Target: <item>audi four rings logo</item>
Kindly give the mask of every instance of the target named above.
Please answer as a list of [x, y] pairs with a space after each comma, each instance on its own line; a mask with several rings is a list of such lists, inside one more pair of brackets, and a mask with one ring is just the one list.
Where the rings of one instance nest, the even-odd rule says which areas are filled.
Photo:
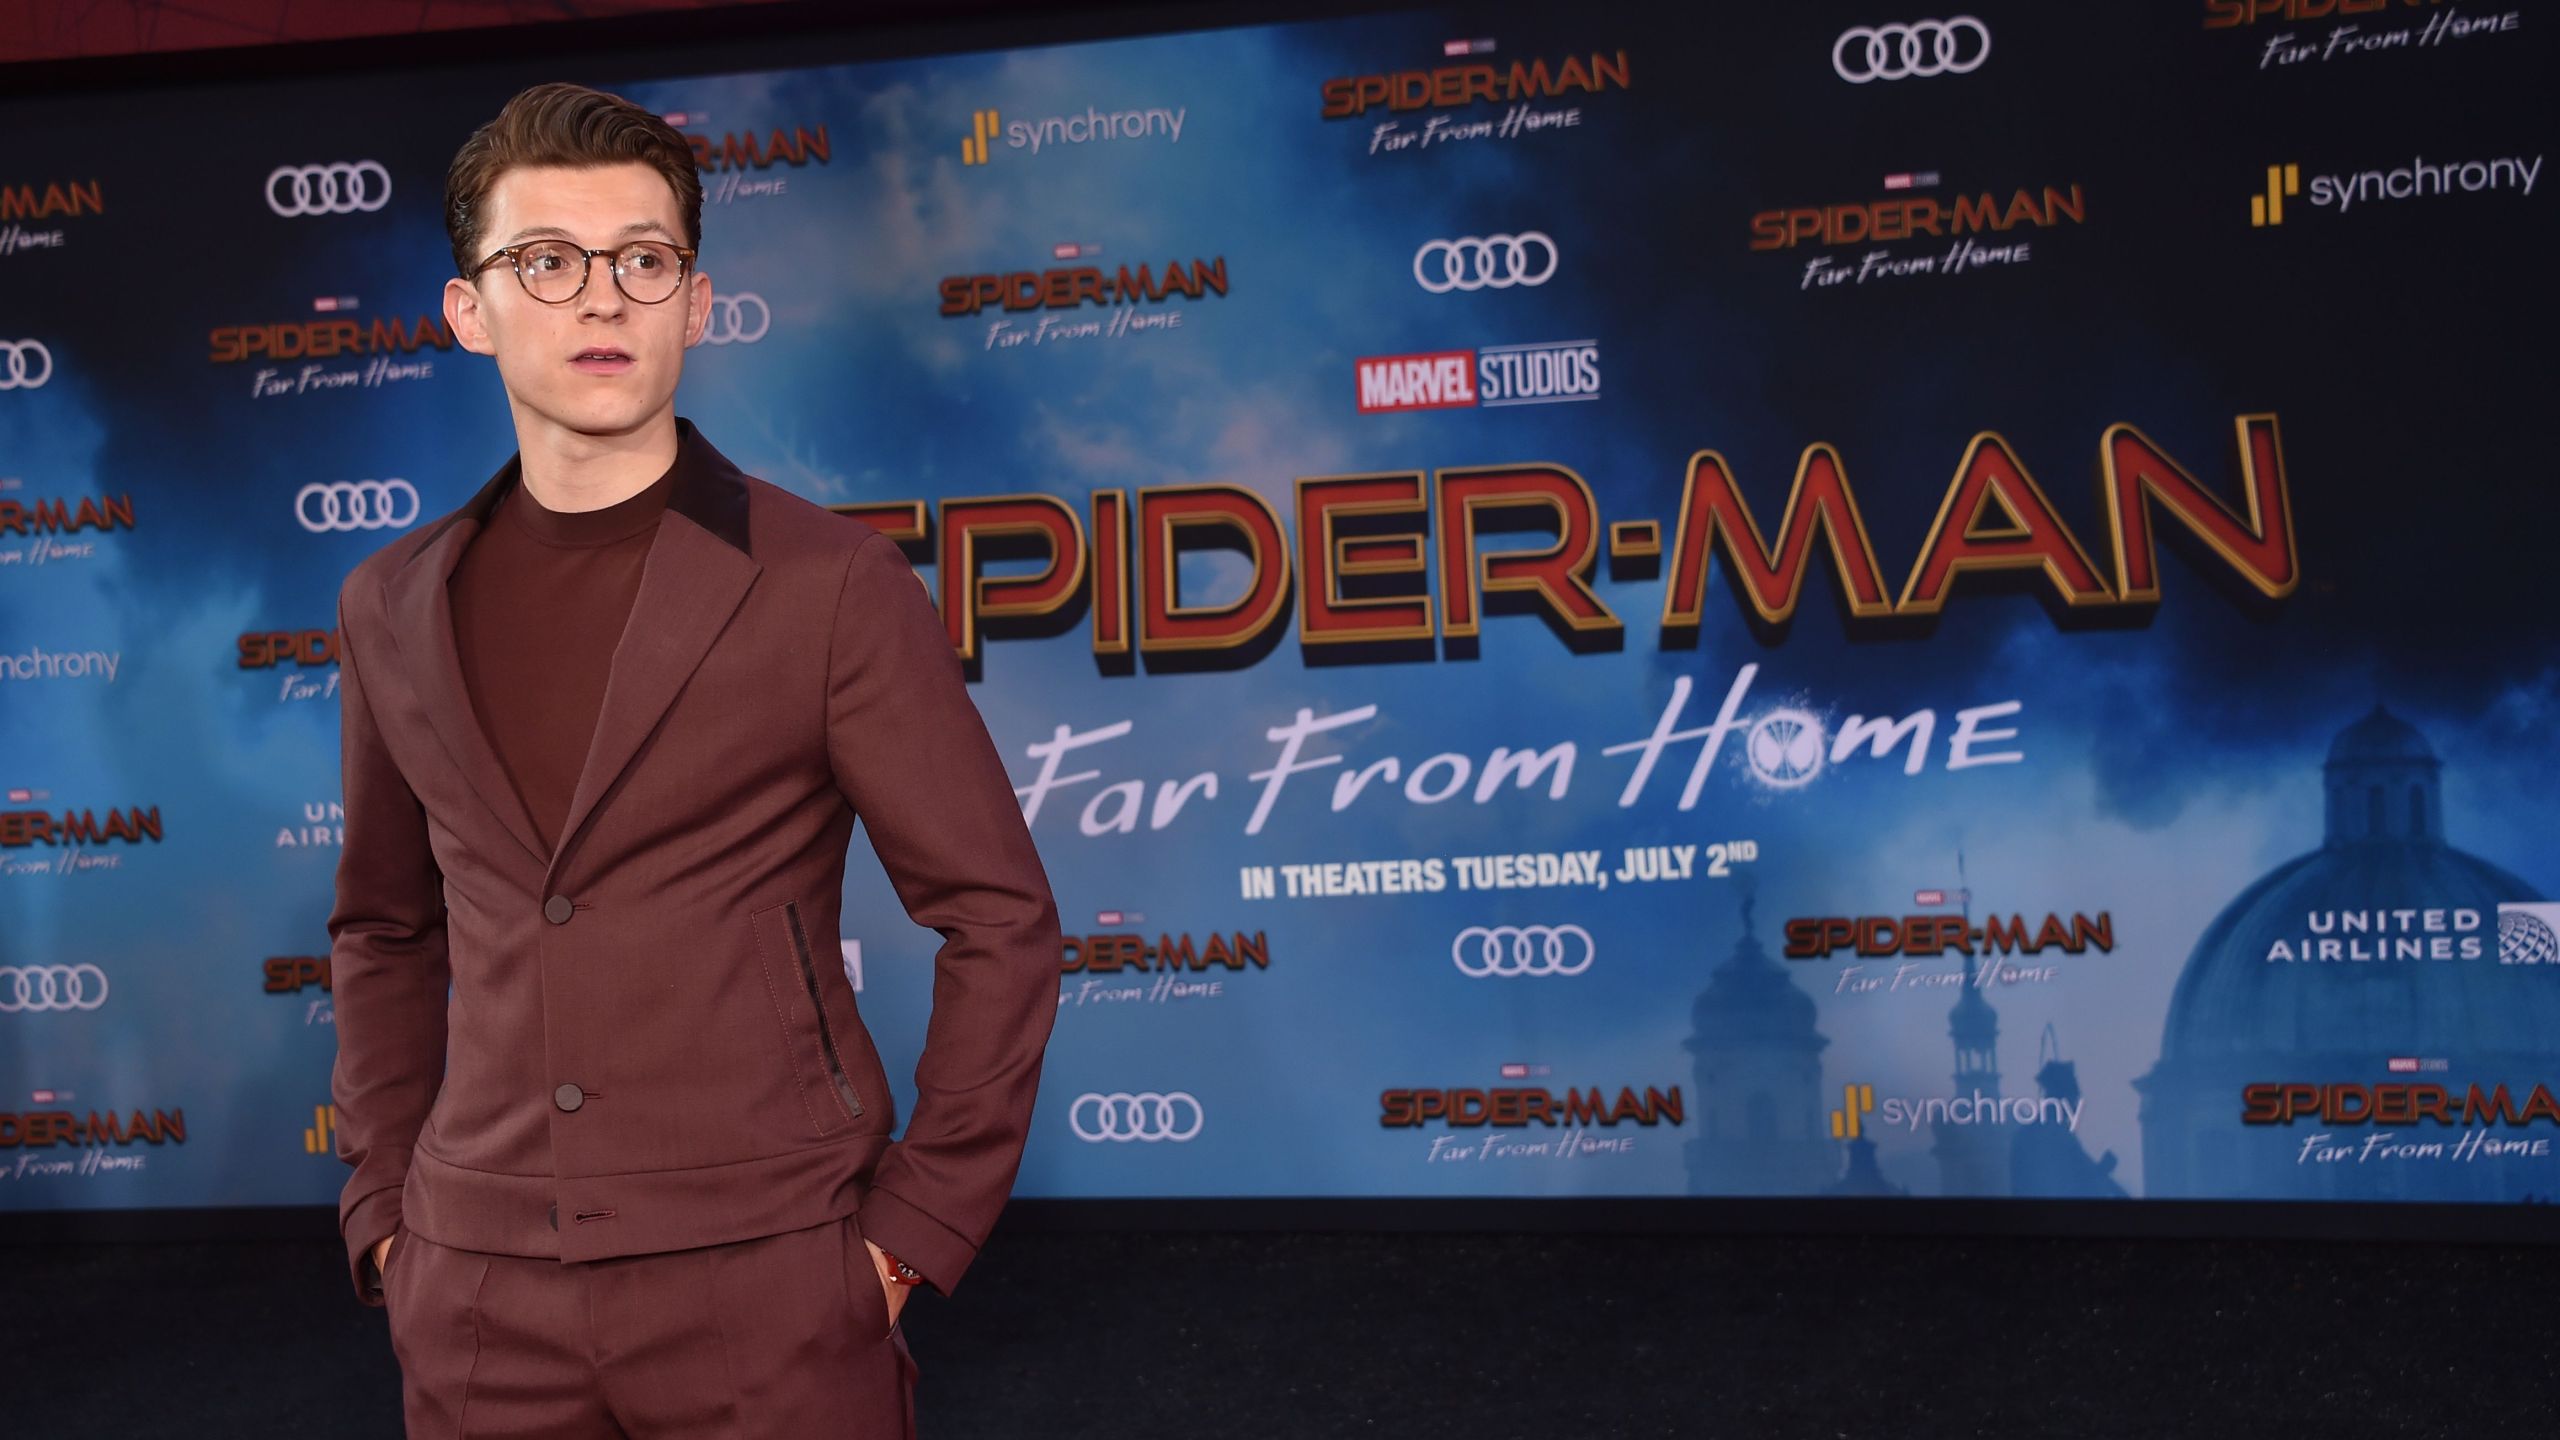
[[48, 348], [32, 338], [13, 341], [0, 341], [0, 391], [39, 388], [48, 381], [53, 371], [53, 362]]
[[1413, 261], [1413, 274], [1422, 288], [1431, 293], [1542, 285], [1555, 273], [1560, 255], [1553, 241], [1541, 232], [1432, 240], [1418, 250]]
[[0, 1013], [70, 1010], [96, 1010], [106, 1001], [109, 987], [103, 971], [93, 963], [72, 965], [0, 966]]
[[1854, 28], [1841, 33], [1831, 53], [1836, 73], [1851, 83], [1968, 73], [1982, 65], [1992, 49], [1989, 28], [1972, 16], [1958, 16], [1950, 19]]
[[265, 194], [268, 205], [280, 217], [381, 210], [391, 197], [392, 183], [388, 170], [377, 161], [277, 166], [266, 179]]
[[766, 334], [770, 324], [770, 309], [761, 297], [751, 292], [741, 292], [734, 295], [714, 296], [703, 336], [704, 343], [715, 345], [744, 344], [754, 343]]
[[1200, 1133], [1205, 1115], [1199, 1101], [1187, 1092], [1090, 1093], [1079, 1095], [1070, 1108], [1070, 1123], [1077, 1137], [1088, 1142], [1188, 1141]]
[[408, 481], [397, 479], [305, 484], [295, 496], [295, 514], [302, 527], [313, 533], [404, 528], [419, 519], [419, 496]]
[[1577, 924], [1555, 926], [1471, 926], [1459, 932], [1452, 945], [1452, 959], [1461, 972], [1474, 978], [1545, 975], [1578, 975], [1589, 968], [1597, 952], [1591, 935]]

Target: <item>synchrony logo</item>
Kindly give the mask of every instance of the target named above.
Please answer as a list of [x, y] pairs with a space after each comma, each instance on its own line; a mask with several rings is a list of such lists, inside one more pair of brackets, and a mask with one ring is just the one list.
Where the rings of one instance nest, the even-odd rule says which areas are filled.
[[[2006, 1097], [1979, 1090], [1961, 1095], [1938, 1097], [1887, 1097], [1879, 1101], [1871, 1084], [1844, 1085], [1844, 1106], [1829, 1113], [1831, 1133], [1834, 1139], [1858, 1139], [1870, 1128], [1892, 1128], [1916, 1133], [1923, 1125], [1951, 1126], [2059, 1124], [2076, 1133], [2083, 1107], [2082, 1100], [2053, 1097]], [[1871, 1123], [1865, 1118], [1871, 1115], [1878, 1117]]]
[[988, 165], [998, 140], [1006, 150], [1026, 150], [1036, 157], [1044, 149], [1109, 141], [1161, 140], [1179, 143], [1188, 107], [1131, 109], [1108, 111], [1089, 106], [1086, 112], [1004, 122], [998, 109], [972, 111], [971, 131], [961, 143], [964, 166]]
[[120, 667], [121, 653], [96, 650], [48, 651], [39, 646], [15, 653], [0, 653], [0, 681], [37, 681], [59, 679], [100, 679], [113, 684]]
[[2393, 168], [2310, 175], [2306, 181], [2298, 164], [2267, 165], [2263, 185], [2250, 198], [2251, 225], [2260, 228], [2283, 225], [2287, 219], [2286, 200], [2299, 197], [2314, 208], [2333, 209], [2343, 214], [2359, 206], [2464, 193], [2511, 191], [2529, 197], [2537, 181], [2542, 156], [2430, 162], [2420, 156]]

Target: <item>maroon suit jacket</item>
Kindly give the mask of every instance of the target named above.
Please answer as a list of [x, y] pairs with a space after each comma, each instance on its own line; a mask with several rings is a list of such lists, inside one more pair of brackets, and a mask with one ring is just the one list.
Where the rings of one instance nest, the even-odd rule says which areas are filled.
[[[329, 925], [339, 1048], [333, 1075], [341, 1157], [353, 1166], [339, 1212], [358, 1297], [379, 1305], [365, 1252], [400, 1227], [450, 1246], [566, 1262], [743, 1240], [860, 1214], [864, 1233], [949, 1294], [993, 1225], [1015, 1179], [1056, 1007], [1058, 912], [1011, 787], [932, 604], [896, 544], [870, 527], [743, 474], [680, 419], [678, 475], [656, 530], [559, 844], [544, 848], [465, 694], [445, 582], [519, 467], [512, 459], [467, 505], [368, 556], [343, 583], [339, 599], [344, 837]], [[892, 1095], [836, 946], [844, 864], [858, 817], [909, 916], [941, 935], [915, 1113], [895, 1144]], [[543, 644], [541, 616], [526, 616], [521, 644]]]

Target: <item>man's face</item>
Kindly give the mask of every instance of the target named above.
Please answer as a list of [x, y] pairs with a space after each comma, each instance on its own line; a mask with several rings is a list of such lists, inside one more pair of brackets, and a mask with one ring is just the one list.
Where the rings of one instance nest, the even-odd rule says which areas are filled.
[[[628, 435], [671, 407], [685, 349], [700, 339], [709, 311], [712, 285], [696, 270], [672, 296], [656, 304], [631, 301], [614, 282], [610, 256], [596, 256], [583, 289], [566, 303], [544, 303], [527, 292], [503, 256], [471, 281], [447, 281], [444, 314], [465, 350], [495, 357], [522, 435], [537, 420], [574, 433], [601, 437]], [[610, 250], [641, 238], [685, 245], [672, 188], [656, 171], [638, 161], [593, 168], [515, 168], [500, 175], [483, 210], [487, 220], [475, 260], [505, 246], [558, 238], [588, 249]], [[599, 359], [599, 352], [619, 352], [623, 359]]]

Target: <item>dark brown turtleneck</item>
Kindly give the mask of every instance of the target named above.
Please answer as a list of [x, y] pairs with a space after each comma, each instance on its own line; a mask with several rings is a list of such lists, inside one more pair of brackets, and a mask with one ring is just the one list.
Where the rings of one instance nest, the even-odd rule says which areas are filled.
[[684, 457], [680, 446], [677, 463], [645, 489], [613, 505], [585, 512], [560, 512], [544, 508], [518, 478], [497, 501], [488, 523], [472, 538], [448, 583], [463, 676], [475, 713], [546, 846], [557, 844], [595, 728], [615, 652], [632, 607], [642, 568]]

